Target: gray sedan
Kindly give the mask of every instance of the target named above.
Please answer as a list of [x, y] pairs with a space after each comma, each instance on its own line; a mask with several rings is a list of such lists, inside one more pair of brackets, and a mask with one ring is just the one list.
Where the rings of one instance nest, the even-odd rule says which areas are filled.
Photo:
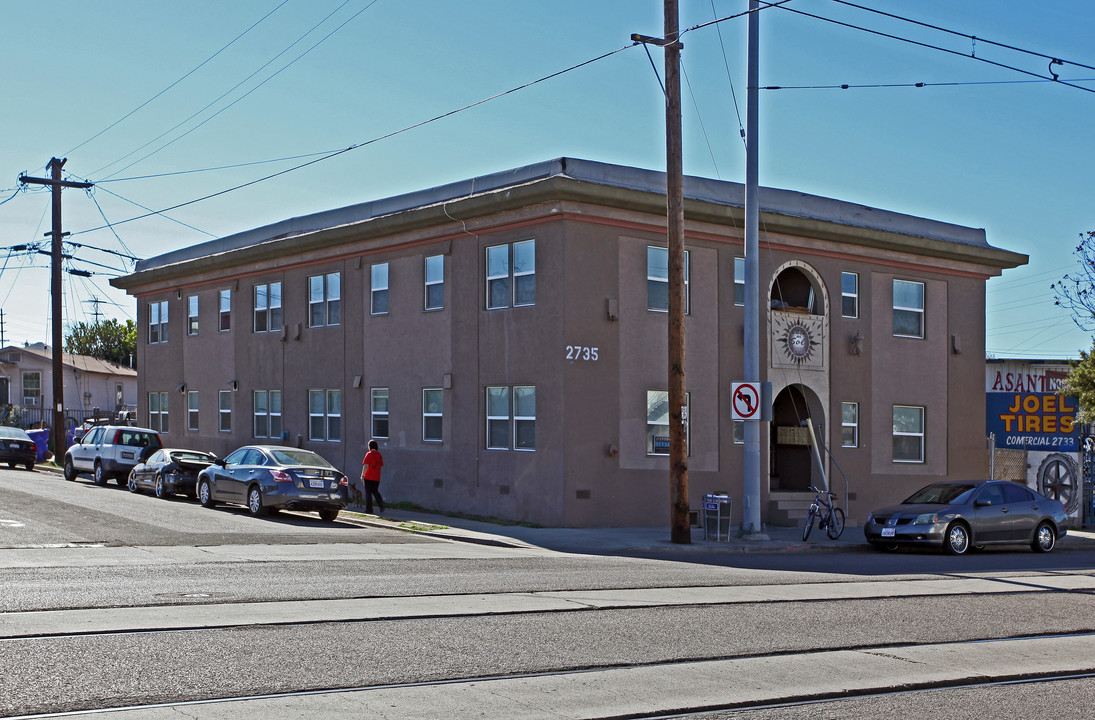
[[867, 541], [877, 548], [894, 550], [901, 546], [935, 546], [954, 556], [964, 554], [971, 548], [980, 549], [989, 544], [1027, 544], [1036, 552], [1049, 552], [1066, 533], [1067, 514], [1059, 501], [1049, 499], [1015, 481], [979, 481], [938, 482], [922, 488], [900, 504], [875, 510], [869, 514], [863, 530]]
[[203, 506], [211, 507], [221, 502], [245, 505], [253, 516], [261, 516], [278, 509], [317, 511], [323, 521], [334, 521], [347, 503], [348, 479], [318, 454], [304, 449], [276, 446], [244, 446], [200, 472], [197, 482], [198, 499]]

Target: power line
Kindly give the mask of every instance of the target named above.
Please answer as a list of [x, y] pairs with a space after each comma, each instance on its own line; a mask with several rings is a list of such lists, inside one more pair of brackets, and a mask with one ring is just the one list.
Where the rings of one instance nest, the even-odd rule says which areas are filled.
[[107, 132], [173, 88], [219, 55], [290, 1], [284, 0], [282, 2], [219, 50], [174, 82], [169, 85], [151, 98], [132, 110], [110, 125], [63, 154], [68, 155]]
[[[115, 222], [113, 226], [119, 225], [172, 211], [176, 209], [194, 204], [263, 182], [338, 156], [408, 132], [469, 110], [479, 106], [526, 89], [607, 58], [634, 47], [640, 43], [630, 43], [624, 46], [515, 87], [396, 130], [324, 155], [315, 159], [257, 179], [165, 208]], [[109, 226], [100, 226], [73, 232], [69, 235], [84, 234], [104, 229]]]
[[[759, 90], [781, 90], [852, 89], [903, 88], [920, 88], [929, 87], [993, 85], [1027, 84], [1038, 83], [1061, 83], [1062, 81], [1054, 79], [1035, 79], [1031, 80], [974, 81], [936, 82], [890, 83], [860, 84], [841, 84], [798, 86], [761, 86]], [[1095, 82], [1095, 78], [1080, 78], [1068, 81], [1064, 84], [1082, 82]]]

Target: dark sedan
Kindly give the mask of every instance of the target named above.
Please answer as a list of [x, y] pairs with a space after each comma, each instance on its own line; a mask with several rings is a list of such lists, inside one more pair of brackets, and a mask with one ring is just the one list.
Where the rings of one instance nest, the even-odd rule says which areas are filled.
[[245, 505], [253, 516], [260, 516], [279, 509], [318, 511], [320, 518], [326, 522], [334, 521], [347, 504], [348, 478], [317, 454], [308, 450], [277, 446], [244, 446], [201, 472], [198, 479], [198, 499], [204, 507], [212, 507], [220, 502]]
[[209, 453], [194, 450], [162, 448], [157, 450], [131, 470], [128, 477], [128, 489], [135, 493], [145, 489], [152, 489], [156, 497], [162, 499], [178, 493], [185, 493], [192, 499], [196, 498], [196, 487], [198, 474], [216, 461], [217, 457]]
[[1027, 544], [1036, 552], [1050, 552], [1066, 533], [1067, 514], [1059, 501], [1049, 499], [1015, 481], [979, 481], [938, 482], [922, 488], [898, 505], [875, 510], [868, 515], [864, 530], [865, 538], [875, 547], [890, 550], [903, 546], [936, 546], [953, 555], [966, 554], [970, 548], [979, 549], [992, 544]]
[[0, 462], [6, 462], [9, 468], [13, 468], [18, 464], [22, 465], [28, 470], [33, 470], [37, 457], [37, 446], [35, 442], [24, 430], [14, 427], [0, 426]]

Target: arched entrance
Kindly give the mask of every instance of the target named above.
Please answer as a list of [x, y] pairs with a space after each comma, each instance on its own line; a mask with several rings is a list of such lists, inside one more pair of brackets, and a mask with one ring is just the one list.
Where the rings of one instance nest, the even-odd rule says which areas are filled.
[[815, 392], [803, 384], [792, 384], [780, 391], [774, 400], [770, 444], [770, 488], [772, 492], [805, 491], [812, 485], [823, 487], [824, 483], [822, 471], [818, 464], [806, 423], [811, 423], [818, 438], [824, 443], [825, 416], [823, 406]]

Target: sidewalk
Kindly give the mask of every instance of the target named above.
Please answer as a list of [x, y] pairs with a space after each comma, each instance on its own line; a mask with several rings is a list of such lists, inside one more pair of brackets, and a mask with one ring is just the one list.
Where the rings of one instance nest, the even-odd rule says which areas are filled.
[[[802, 541], [802, 527], [768, 527], [761, 539], [742, 539], [732, 527], [730, 537], [705, 539], [703, 528], [692, 528], [692, 544], [677, 544], [670, 542], [670, 527], [600, 528], [546, 528], [499, 524], [414, 511], [390, 509], [380, 516], [347, 509], [339, 516], [341, 520], [374, 527], [388, 528], [459, 541], [507, 547], [536, 547], [563, 552], [606, 555], [645, 551], [694, 553], [801, 552], [872, 552], [872, 547], [865, 541], [861, 528], [848, 526], [838, 540], [832, 540], [815, 528], [808, 541]], [[1095, 533], [1072, 530], [1059, 542], [1057, 550], [1095, 549]]]

